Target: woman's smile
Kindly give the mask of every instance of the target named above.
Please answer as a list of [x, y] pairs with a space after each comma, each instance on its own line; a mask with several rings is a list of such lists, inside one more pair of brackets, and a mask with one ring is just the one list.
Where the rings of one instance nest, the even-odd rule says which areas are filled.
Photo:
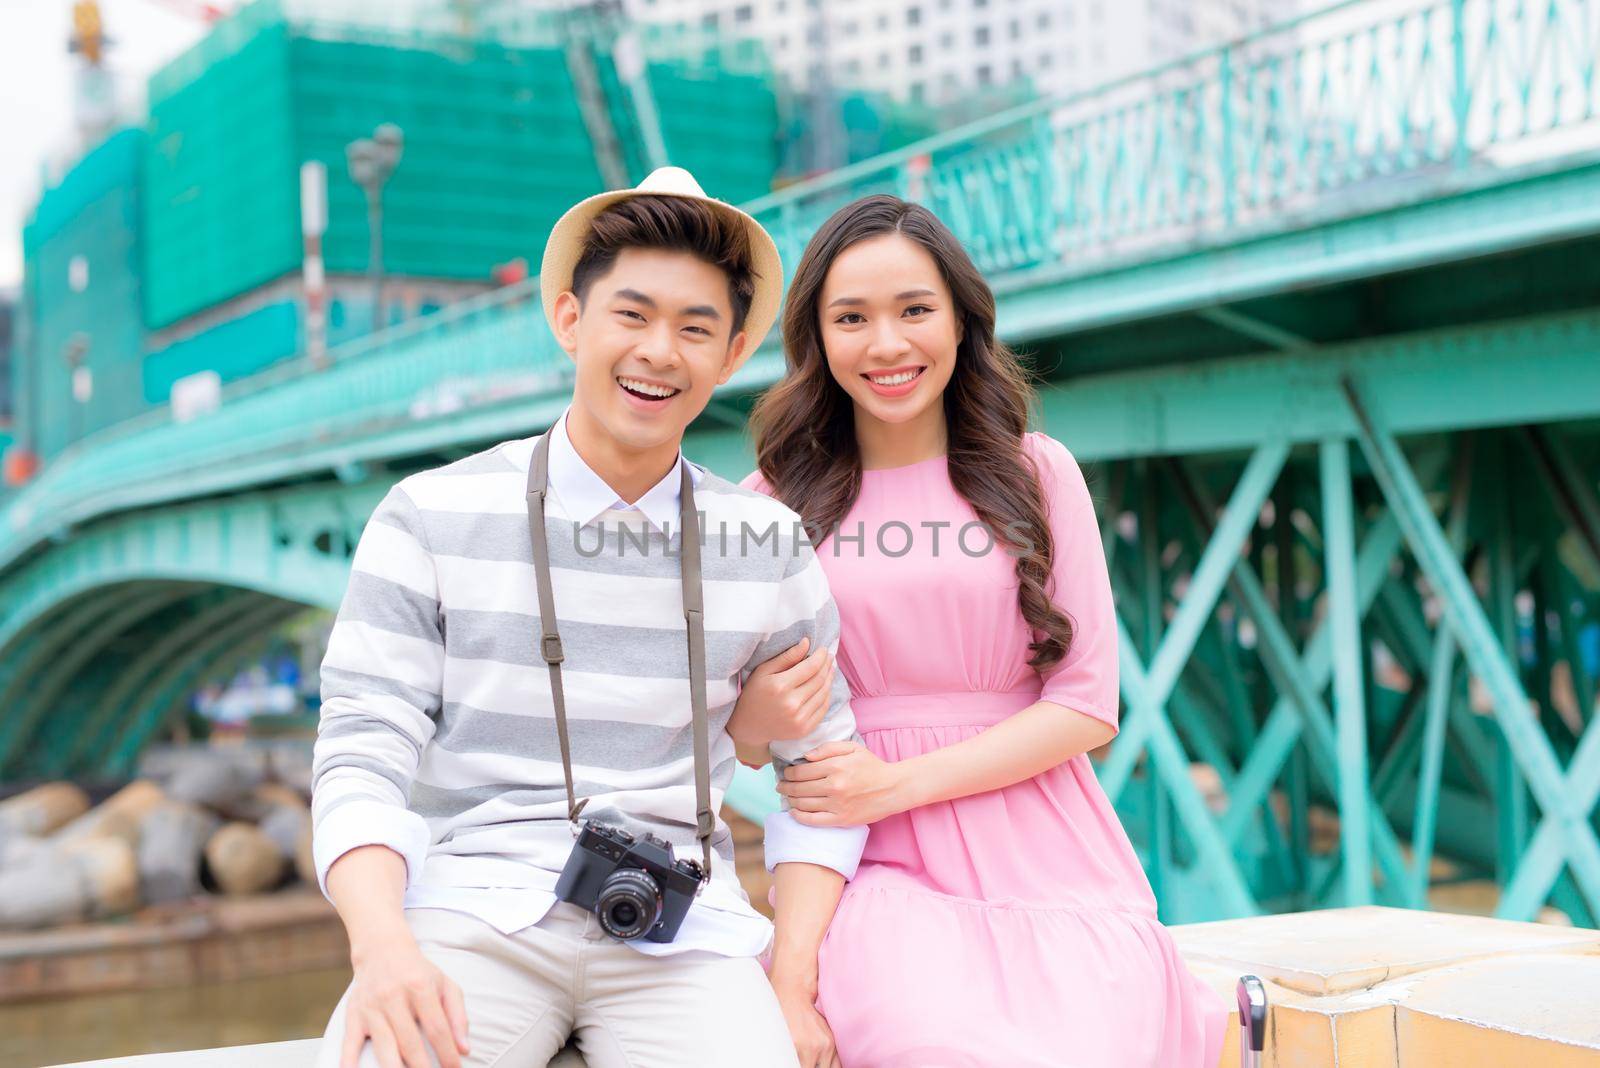
[[926, 369], [926, 365], [916, 365], [861, 374], [874, 392], [880, 396], [891, 398], [903, 396], [911, 392]]

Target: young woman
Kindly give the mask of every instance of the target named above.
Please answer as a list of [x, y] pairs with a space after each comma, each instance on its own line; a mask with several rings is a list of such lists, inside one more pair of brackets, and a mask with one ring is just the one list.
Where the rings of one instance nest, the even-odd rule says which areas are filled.
[[[783, 320], [789, 375], [763, 397], [752, 416], [760, 468], [744, 484], [776, 496], [809, 524], [842, 619], [838, 655], [865, 745], [829, 742], [781, 775], [779, 788], [800, 821], [817, 826], [871, 824], [865, 855], [827, 934], [819, 959], [818, 1007], [831, 1026], [843, 1068], [1065, 1068], [1212, 1068], [1219, 1056], [1228, 1006], [1188, 971], [1158, 918], [1150, 886], [1086, 755], [1118, 730], [1117, 633], [1105, 560], [1091, 499], [1078, 465], [1061, 442], [1026, 429], [1032, 391], [1014, 355], [996, 340], [993, 294], [953, 235], [926, 209], [891, 196], [872, 196], [841, 208], [814, 236], [797, 267]], [[731, 727], [745, 754], [764, 737], [802, 730], [832, 669], [820, 649], [800, 664], [798, 648], [746, 684]]]

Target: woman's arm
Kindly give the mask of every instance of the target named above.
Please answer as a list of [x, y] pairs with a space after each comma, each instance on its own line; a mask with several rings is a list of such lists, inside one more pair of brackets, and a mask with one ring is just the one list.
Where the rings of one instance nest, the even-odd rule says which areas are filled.
[[808, 754], [810, 763], [790, 766], [776, 786], [779, 793], [789, 799], [796, 822], [811, 826], [842, 826], [871, 823], [916, 807], [998, 789], [1029, 779], [1108, 742], [1117, 730], [1105, 721], [1041, 700], [967, 740], [899, 762], [886, 762], [855, 743], [827, 743]]
[[905, 782], [909, 808], [998, 789], [1029, 779], [1108, 742], [1117, 730], [1098, 718], [1041, 700], [971, 738], [893, 765]]
[[832, 1034], [815, 1005], [818, 993], [818, 951], [841, 897], [845, 883], [845, 876], [828, 868], [808, 863], [781, 863], [774, 870], [775, 934], [768, 977], [790, 1030], [800, 1064], [810, 1066], [837, 1066]]

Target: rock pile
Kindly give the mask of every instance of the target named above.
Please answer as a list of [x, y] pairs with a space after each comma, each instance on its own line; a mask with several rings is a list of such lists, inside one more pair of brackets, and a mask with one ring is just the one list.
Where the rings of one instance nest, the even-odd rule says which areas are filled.
[[95, 806], [83, 789], [69, 782], [49, 782], [0, 802], [0, 929], [41, 927], [113, 916], [210, 892], [238, 895], [267, 892], [296, 879], [314, 883], [310, 816], [302, 771], [256, 751], [194, 750], [166, 762], [166, 766], [134, 780]]

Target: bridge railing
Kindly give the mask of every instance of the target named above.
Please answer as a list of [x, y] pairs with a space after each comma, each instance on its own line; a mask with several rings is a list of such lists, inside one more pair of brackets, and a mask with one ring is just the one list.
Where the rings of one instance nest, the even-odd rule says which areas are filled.
[[[863, 194], [888, 191], [923, 202], [948, 223], [1001, 293], [1043, 276], [1105, 270], [1123, 262], [1387, 207], [1502, 178], [1508, 165], [1537, 167], [1600, 148], [1600, 0], [1350, 0], [1288, 23], [1084, 93], [1032, 103], [746, 204], [771, 230], [791, 272], [811, 234], [831, 212]], [[413, 422], [552, 391], [565, 382], [566, 359], [549, 339], [532, 279], [334, 350], [326, 368], [301, 359], [226, 387], [219, 411], [179, 424], [163, 408], [74, 444], [11, 501], [0, 519], [0, 565], [67, 523], [179, 493], [186, 473], [219, 470], [272, 450], [291, 458], [314, 444], [345, 441]], [[759, 385], [778, 370], [775, 349], [748, 366], [735, 387]]]
[[791, 269], [812, 232], [833, 211], [859, 196], [883, 191], [921, 201], [947, 222], [991, 278], [1034, 268], [1102, 270], [1112, 261], [1261, 229], [1280, 230], [1434, 194], [1516, 163], [1535, 163], [1600, 149], [1600, 0], [1353, 0], [1078, 95], [1035, 102], [747, 204], [772, 230]]

